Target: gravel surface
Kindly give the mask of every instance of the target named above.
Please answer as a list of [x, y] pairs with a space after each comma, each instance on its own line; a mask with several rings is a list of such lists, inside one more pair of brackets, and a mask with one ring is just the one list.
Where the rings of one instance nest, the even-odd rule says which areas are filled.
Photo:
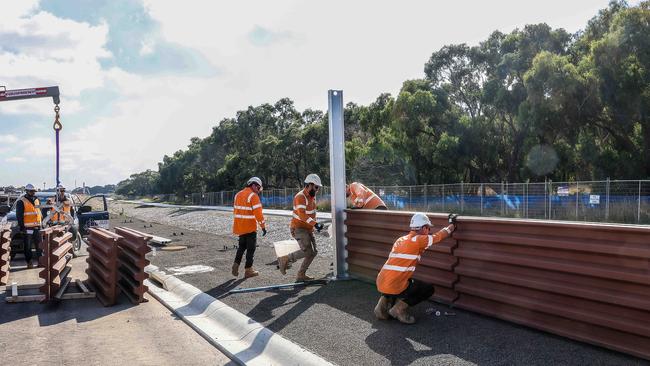
[[[194, 211], [145, 207], [112, 202], [112, 208], [117, 214], [111, 220], [111, 226], [125, 226], [175, 240], [171, 245], [187, 245], [188, 249], [176, 252], [157, 251], [155, 256], [148, 255], [152, 263], [168, 271], [174, 267], [201, 265], [213, 268], [210, 272], [177, 274], [179, 278], [217, 298], [276, 332], [339, 365], [628, 365], [649, 365], [646, 361], [510, 323], [430, 302], [420, 304], [412, 309], [419, 323], [408, 327], [393, 321], [379, 321], [371, 314], [378, 297], [375, 285], [353, 280], [332, 282], [327, 285], [248, 293], [228, 294], [229, 289], [246, 288], [293, 282], [297, 264], [283, 277], [276, 268], [276, 259], [271, 245], [274, 240], [288, 239], [288, 218], [267, 216], [272, 232], [258, 242], [254, 267], [260, 271], [260, 276], [248, 279], [235, 278], [229, 273], [236, 250], [232, 249], [237, 240], [230, 234], [231, 214], [209, 211]], [[327, 239], [319, 236], [318, 244], [321, 249], [308, 274], [319, 277], [331, 274], [332, 251]], [[435, 316], [435, 310], [453, 312], [454, 316]]]

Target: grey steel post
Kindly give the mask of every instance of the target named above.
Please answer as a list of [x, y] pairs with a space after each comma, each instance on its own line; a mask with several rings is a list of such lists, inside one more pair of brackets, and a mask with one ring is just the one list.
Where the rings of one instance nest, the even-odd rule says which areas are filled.
[[552, 197], [553, 191], [552, 180], [549, 180], [549, 215], [548, 219], [551, 220], [552, 218]]
[[460, 186], [461, 195], [460, 206], [460, 212], [463, 213], [464, 209], [464, 182], [461, 181]]
[[606, 204], [605, 211], [606, 209], [605, 216], [605, 220], [608, 221], [609, 219], [609, 211], [610, 191], [610, 179], [608, 176], [606, 183]]
[[637, 224], [640, 224], [640, 219], [641, 201], [641, 180], [639, 180], [638, 189], [638, 198], [637, 217]]
[[479, 189], [481, 190], [480, 194], [481, 192], [481, 216], [483, 216], [483, 183], [481, 183], [481, 187]]
[[328, 90], [329, 129], [330, 171], [331, 197], [332, 223], [334, 226], [332, 232], [332, 238], [335, 244], [335, 253], [336, 257], [335, 266], [335, 274], [338, 279], [344, 279], [348, 278], [346, 258], [347, 259], [345, 232], [344, 224], [346, 203], [345, 186], [346, 182], [345, 171], [344, 128], [344, 116], [343, 93], [341, 90]]
[[445, 184], [442, 184], [442, 211], [445, 212], [445, 191], [444, 187], [445, 189]]
[[425, 211], [428, 212], [429, 210], [428, 200], [427, 191], [427, 185], [425, 182], [424, 189], [425, 207], [426, 207]]
[[578, 221], [579, 211], [579, 182], [576, 182], [576, 210], [575, 208], [576, 216], [576, 221]]

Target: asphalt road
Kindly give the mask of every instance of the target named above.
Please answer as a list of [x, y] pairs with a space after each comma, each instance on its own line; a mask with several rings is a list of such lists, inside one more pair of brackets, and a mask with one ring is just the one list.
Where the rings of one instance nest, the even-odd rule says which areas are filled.
[[[292, 282], [298, 266], [294, 266], [285, 277], [276, 268], [276, 261], [268, 239], [260, 239], [256, 254], [255, 268], [260, 271], [260, 276], [250, 279], [234, 278], [230, 273], [236, 241], [229, 233], [216, 234], [189, 230], [184, 228], [142, 221], [122, 216], [113, 218], [111, 224], [117, 226], [125, 226], [175, 240], [171, 245], [186, 245], [188, 249], [175, 252], [158, 252], [148, 255], [153, 264], [216, 297], [274, 331], [331, 361], [341, 365], [615, 365], [650, 365], [647, 361], [492, 318], [430, 302], [422, 303], [412, 309], [419, 323], [409, 326], [394, 321], [379, 321], [374, 318], [372, 310], [378, 298], [374, 285], [354, 280], [333, 282], [325, 286], [235, 294], [228, 294], [229, 289], [247, 288]], [[326, 276], [331, 272], [332, 252], [328, 251], [315, 260], [309, 273], [313, 276]], [[212, 268], [207, 272], [183, 274], [183, 266], [202, 265]], [[435, 316], [435, 310], [453, 312], [453, 316]], [[267, 218], [275, 221], [275, 227], [282, 225], [281, 218]], [[231, 214], [223, 213], [223, 218], [212, 216], [215, 220], [228, 219]], [[182, 218], [184, 213], [176, 212], [177, 218]], [[138, 209], [129, 211], [137, 217]]]
[[[5, 302], [5, 294], [0, 292], [0, 344], [2, 365], [158, 365], [228, 365], [234, 363], [148, 294], [149, 302], [133, 306], [123, 295], [116, 306], [104, 307], [95, 299], [66, 300], [58, 304], [42, 304], [35, 302], [10, 304]], [[22, 284], [39, 282], [37, 269], [23, 270], [13, 269], [10, 280]], [[85, 279], [85, 256], [71, 260], [73, 270], [69, 276], [74, 279]], [[24, 264], [24, 260], [14, 261], [12, 265]], [[32, 294], [39, 293], [35, 289]]]

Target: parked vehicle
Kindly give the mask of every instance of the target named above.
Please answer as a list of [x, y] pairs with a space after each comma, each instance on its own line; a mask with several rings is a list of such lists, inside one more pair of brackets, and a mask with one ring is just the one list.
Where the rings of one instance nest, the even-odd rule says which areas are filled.
[[[97, 195], [86, 198], [83, 203], [78, 195], [65, 193], [71, 203], [71, 214], [66, 221], [66, 225], [73, 236], [72, 240], [73, 244], [73, 254], [77, 256], [81, 248], [83, 238], [88, 235], [88, 229], [95, 226], [108, 229], [109, 225], [109, 217], [107, 200], [105, 195]], [[17, 253], [22, 253], [24, 244], [22, 235], [19, 229], [16, 217], [16, 201], [12, 206], [4, 205], [0, 206], [0, 213], [7, 215], [2, 219], [11, 224], [11, 258], [13, 259]], [[49, 221], [47, 218], [51, 208], [47, 201], [54, 202], [55, 192], [37, 192], [36, 195], [40, 202], [40, 206], [43, 214], [43, 225], [47, 226]]]

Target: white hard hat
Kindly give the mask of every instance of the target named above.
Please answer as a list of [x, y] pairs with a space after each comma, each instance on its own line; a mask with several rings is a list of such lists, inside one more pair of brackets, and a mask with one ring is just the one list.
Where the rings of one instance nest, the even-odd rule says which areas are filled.
[[58, 184], [60, 185], [57, 185], [56, 189], [59, 190], [64, 190], [66, 189], [64, 185], [62, 184]]
[[35, 191], [36, 189], [32, 184], [28, 184], [25, 186], [25, 190], [28, 191]]
[[248, 186], [253, 183], [255, 183], [262, 187], [262, 182], [260, 178], [256, 177], [252, 177], [247, 181], [246, 186]]
[[417, 228], [427, 225], [431, 226], [432, 225], [428, 217], [423, 213], [415, 213], [412, 217], [410, 223], [410, 227], [414, 229]]
[[319, 176], [316, 174], [312, 174], [314, 173], [310, 174], [305, 178], [304, 183], [307, 184], [312, 183], [319, 187], [322, 186], [321, 180]]

